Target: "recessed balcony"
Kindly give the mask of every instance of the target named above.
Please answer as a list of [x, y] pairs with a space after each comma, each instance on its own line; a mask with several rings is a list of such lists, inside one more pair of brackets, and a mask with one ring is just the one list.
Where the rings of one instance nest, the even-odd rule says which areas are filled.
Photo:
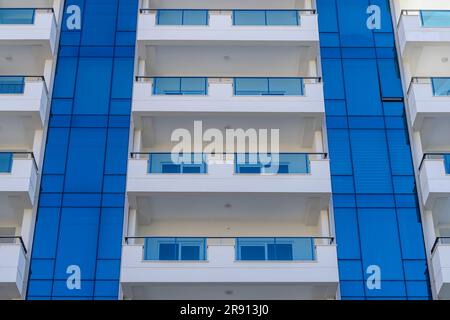
[[[39, 129], [43, 128], [45, 123], [49, 98], [46, 84], [43, 76], [0, 76], [0, 115], [4, 121], [12, 122], [16, 122], [16, 130], [19, 130], [28, 128]], [[15, 137], [18, 134], [12, 129], [7, 133]]]
[[218, 193], [242, 192], [247, 193], [297, 193], [329, 199], [331, 192], [331, 185], [329, 161], [326, 154], [320, 153], [305, 154], [299, 153], [283, 153], [265, 157], [249, 154], [214, 154], [196, 154], [180, 156], [174, 156], [170, 153], [132, 153], [128, 164], [127, 191], [129, 195], [149, 194], [153, 193], [176, 192], [186, 193], [193, 192]]
[[37, 165], [32, 152], [16, 152], [0, 151], [0, 199], [4, 199], [6, 207], [9, 201], [16, 201], [18, 198], [24, 207], [32, 207], [35, 202], [35, 197], [37, 185]]
[[21, 237], [8, 237], [0, 236], [0, 300], [19, 299], [24, 297], [26, 259], [27, 251]]
[[295, 43], [301, 43], [307, 46], [317, 46], [319, 41], [318, 24], [318, 18], [315, 10], [310, 9], [300, 10], [290, 10], [284, 9], [280, 10], [242, 9], [233, 10], [227, 9], [190, 9], [186, 10], [166, 9], [140, 9], [137, 40], [155, 45], [167, 42], [177, 43], [181, 44], [194, 41], [201, 42], [225, 42], [237, 44], [242, 43], [256, 43], [272, 42], [280, 44]]
[[255, 112], [262, 113], [300, 113], [306, 116], [317, 116], [323, 119], [324, 107], [323, 86], [320, 78], [296, 78], [292, 77], [270, 78], [254, 78], [244, 77], [236, 78], [176, 77], [137, 77], [134, 85], [132, 110], [134, 114], [144, 114], [174, 112], [249, 113]]
[[422, 201], [426, 208], [432, 208], [436, 199], [450, 197], [450, 153], [447, 154], [443, 153], [433, 153], [431, 154], [425, 154], [419, 169], [420, 181], [422, 193]]
[[[29, 50], [33, 47], [38, 47], [44, 56], [53, 56], [55, 52], [57, 33], [57, 24], [53, 8], [3, 8], [0, 8], [0, 47], [7, 46], [26, 46]], [[35, 48], [35, 53], [38, 51]]]
[[338, 282], [338, 276], [336, 248], [331, 237], [315, 237], [262, 237], [222, 238], [218, 237], [196, 238], [141, 237], [139, 238], [127, 238], [122, 250], [121, 284], [125, 299], [208, 299], [321, 299], [335, 298]]

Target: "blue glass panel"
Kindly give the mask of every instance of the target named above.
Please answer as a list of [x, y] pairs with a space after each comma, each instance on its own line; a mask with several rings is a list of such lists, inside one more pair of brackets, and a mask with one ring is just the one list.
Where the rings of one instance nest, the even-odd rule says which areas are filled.
[[299, 96], [303, 95], [303, 79], [299, 78], [235, 78], [234, 83], [235, 95], [280, 95]]
[[207, 89], [207, 79], [205, 78], [181, 78], [181, 93], [184, 94], [205, 95], [206, 95]]
[[24, 9], [20, 8], [14, 9], [5, 8], [1, 8], [0, 11], [0, 24], [33, 24], [34, 22], [35, 10], [33, 9]]
[[144, 242], [144, 259], [151, 261], [177, 261], [181, 260], [200, 261], [206, 260], [206, 238], [146, 238]]
[[433, 92], [435, 96], [450, 96], [450, 78], [432, 78], [432, 80]]
[[162, 25], [182, 25], [183, 21], [183, 11], [181, 10], [158, 10], [157, 17], [157, 24]]
[[445, 171], [448, 174], [450, 174], [450, 154], [446, 155], [444, 155]]
[[183, 15], [183, 25], [207, 25], [208, 23], [208, 11], [206, 10], [184, 10]]
[[154, 95], [181, 95], [186, 94], [203, 95], [207, 94], [207, 78], [154, 78]]
[[269, 78], [269, 90], [270, 94], [275, 95], [296, 95], [300, 96], [303, 95], [303, 80], [299, 78]]
[[261, 154], [235, 154], [235, 173], [252, 173], [257, 174], [261, 173], [270, 174], [305, 174], [310, 172], [309, 162], [309, 158], [308, 154], [298, 154], [294, 153], [290, 154], [286, 153], [274, 154], [269, 155]]
[[450, 27], [450, 11], [440, 10], [429, 10], [424, 11], [421, 11], [421, 16], [422, 26], [425, 27], [443, 27], [447, 28]]
[[243, 261], [254, 260], [265, 261], [263, 260], [271, 261], [275, 260], [292, 261], [306, 261], [315, 259], [315, 255], [314, 240], [311, 238], [238, 238], [236, 241], [236, 259]]
[[297, 11], [293, 10], [288, 10], [278, 11], [274, 10], [272, 11], [266, 11], [266, 17], [267, 25], [298, 25], [299, 23], [299, 16]]
[[11, 153], [0, 152], [0, 173], [10, 173], [12, 169], [13, 158], [13, 154]]
[[233, 21], [234, 25], [266, 25], [266, 16], [265, 11], [259, 10], [237, 10], [233, 11]]
[[171, 173], [186, 174], [203, 174], [207, 173], [207, 165], [205, 155], [201, 154], [186, 154], [182, 155], [167, 153], [155, 153], [149, 155], [149, 162], [148, 173], [160, 173], [167, 174]]
[[235, 95], [261, 95], [269, 93], [269, 84], [267, 78], [234, 78], [234, 85]]
[[20, 94], [24, 93], [24, 77], [14, 76], [0, 76], [0, 94]]

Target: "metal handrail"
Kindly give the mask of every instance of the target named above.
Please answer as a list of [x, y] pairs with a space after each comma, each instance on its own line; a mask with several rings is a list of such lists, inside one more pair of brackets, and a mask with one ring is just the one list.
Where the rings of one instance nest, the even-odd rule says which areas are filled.
[[450, 237], [437, 237], [432, 247], [431, 252], [433, 254], [435, 252], [436, 248], [441, 241], [444, 240], [449, 240], [449, 245], [450, 243]]
[[328, 240], [330, 245], [334, 244], [335, 237], [321, 237], [323, 236], [318, 237], [314, 236], [310, 237], [304, 236], [237, 236], [233, 237], [229, 236], [203, 236], [205, 237], [199, 236], [125, 236], [124, 238], [125, 244], [129, 244], [128, 241], [131, 240], [150, 239], [154, 238], [163, 239], [171, 239], [175, 238], [180, 239], [186, 238], [185, 239], [199, 238], [212, 239], [254, 239], [256, 238], [261, 239], [303, 239], [324, 240]]
[[288, 77], [284, 76], [280, 77], [273, 77], [251, 76], [232, 76], [234, 77], [226, 76], [136, 76], [135, 79], [136, 82], [148, 82], [145, 80], [149, 80], [157, 78], [195, 78], [218, 79], [227, 79], [246, 78], [253, 79], [251, 78], [259, 79], [263, 78], [274, 79], [302, 79], [308, 81], [312, 81], [307, 83], [321, 83], [322, 81], [322, 77], [301, 76], [295, 77]]
[[142, 14], [146, 14], [156, 12], [160, 10], [170, 10], [191, 11], [198, 10], [211, 12], [209, 11], [223, 11], [227, 12], [240, 11], [296, 11], [302, 13], [316, 14], [318, 10], [314, 9], [247, 9], [233, 9], [227, 8], [229, 9], [219, 8], [197, 9], [187, 8], [189, 9], [183, 8], [170, 9], [168, 8], [161, 9], [155, 8], [142, 8], [138, 11]]
[[28, 157], [24, 159], [31, 159], [36, 172], [38, 172], [38, 166], [33, 152], [23, 151], [25, 152], [20, 151], [16, 151], [0, 150], [0, 153], [5, 153], [12, 154], [13, 156], [13, 161], [15, 155], [24, 155]]
[[21, 236], [0, 236], [0, 240], [7, 240], [11, 239], [14, 240], [18, 240], [25, 254], [27, 254], [27, 250], [23, 240]]
[[[275, 154], [288, 154], [297, 155], [295, 154], [312, 156], [316, 155], [321, 156], [324, 160], [328, 159], [328, 153], [322, 152], [280, 152]], [[171, 152], [130, 152], [130, 156], [132, 160], [136, 158], [136, 156], [142, 155], [161, 154], [171, 154]], [[186, 153], [187, 154], [203, 154], [214, 155], [219, 154], [226, 155], [247, 154], [254, 154], [256, 153], [242, 152], [244, 153], [239, 152], [229, 153], [231, 152], [214, 153], [194, 152]], [[270, 153], [263, 153], [269, 155], [273, 153], [268, 152]], [[182, 154], [184, 153], [179, 153]]]
[[[424, 164], [425, 160], [431, 159], [433, 159], [429, 157], [442, 157], [450, 154], [450, 152], [441, 152], [437, 153], [424, 153], [421, 161], [419, 166], [419, 170], [420, 172]], [[439, 159], [434, 159], [437, 160]]]

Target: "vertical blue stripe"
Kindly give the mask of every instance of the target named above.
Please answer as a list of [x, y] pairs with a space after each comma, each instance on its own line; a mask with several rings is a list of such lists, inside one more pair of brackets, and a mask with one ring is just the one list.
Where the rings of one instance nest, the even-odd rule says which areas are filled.
[[[131, 106], [138, 0], [67, 0], [64, 6], [77, 5], [81, 8], [82, 30], [68, 30], [66, 25], [67, 13], [63, 18], [58, 59], [44, 162], [41, 188], [34, 240], [27, 299], [117, 299], [118, 297], [128, 143]], [[66, 286], [71, 268], [81, 268], [81, 289], [74, 289]]]
[[[393, 39], [394, 35], [388, 0], [317, 0], [318, 7], [327, 122], [332, 174], [334, 212], [340, 279], [340, 293], [342, 299], [412, 299], [419, 296], [425, 299], [431, 298], [425, 250], [407, 129], [405, 123], [404, 100]], [[369, 16], [366, 12], [369, 5], [378, 5], [382, 10], [381, 29], [370, 30], [365, 23]], [[381, 288], [377, 289], [367, 285], [367, 281], [376, 267], [381, 269]]]

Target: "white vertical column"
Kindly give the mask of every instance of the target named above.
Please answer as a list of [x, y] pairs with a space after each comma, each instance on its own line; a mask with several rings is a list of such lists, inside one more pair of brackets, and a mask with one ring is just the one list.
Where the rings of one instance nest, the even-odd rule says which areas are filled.
[[432, 248], [432, 247], [437, 237], [436, 234], [432, 212], [431, 210], [426, 210], [424, 213], [424, 220], [423, 222], [424, 224], [426, 248], [427, 248], [430, 253]]
[[142, 4], [141, 9], [148, 9], [149, 7], [149, 0], [142, 0]]
[[[52, 81], [53, 65], [53, 60], [51, 59], [47, 59], [46, 61], [45, 59], [44, 72], [43, 74], [47, 88], [47, 91], [49, 91], [49, 93], [52, 86], [51, 79]], [[49, 97], [48, 97], [49, 99], [51, 98]]]
[[23, 215], [21, 227], [21, 236], [25, 245], [26, 248], [29, 252], [31, 245], [30, 240], [31, 242], [32, 222], [33, 213], [32, 209], [25, 209], [23, 213]]
[[33, 150], [32, 150], [37, 164], [38, 166], [40, 165], [41, 153], [43, 145], [42, 146], [43, 136], [43, 131], [41, 130], [36, 130], [34, 135], [33, 146]]
[[[133, 208], [131, 208], [129, 209], [128, 220], [128, 237], [132, 237], [136, 236], [137, 220], [137, 210]], [[130, 239], [129, 241], [128, 239], [128, 244], [134, 244], [135, 242], [135, 240], [134, 239]]]
[[[320, 231], [322, 237], [329, 237], [330, 235], [329, 217], [328, 210], [321, 210], [319, 219]], [[327, 240], [317, 242], [320, 244], [329, 244]]]
[[146, 63], [145, 59], [139, 59], [138, 64], [138, 76], [145, 76]]

